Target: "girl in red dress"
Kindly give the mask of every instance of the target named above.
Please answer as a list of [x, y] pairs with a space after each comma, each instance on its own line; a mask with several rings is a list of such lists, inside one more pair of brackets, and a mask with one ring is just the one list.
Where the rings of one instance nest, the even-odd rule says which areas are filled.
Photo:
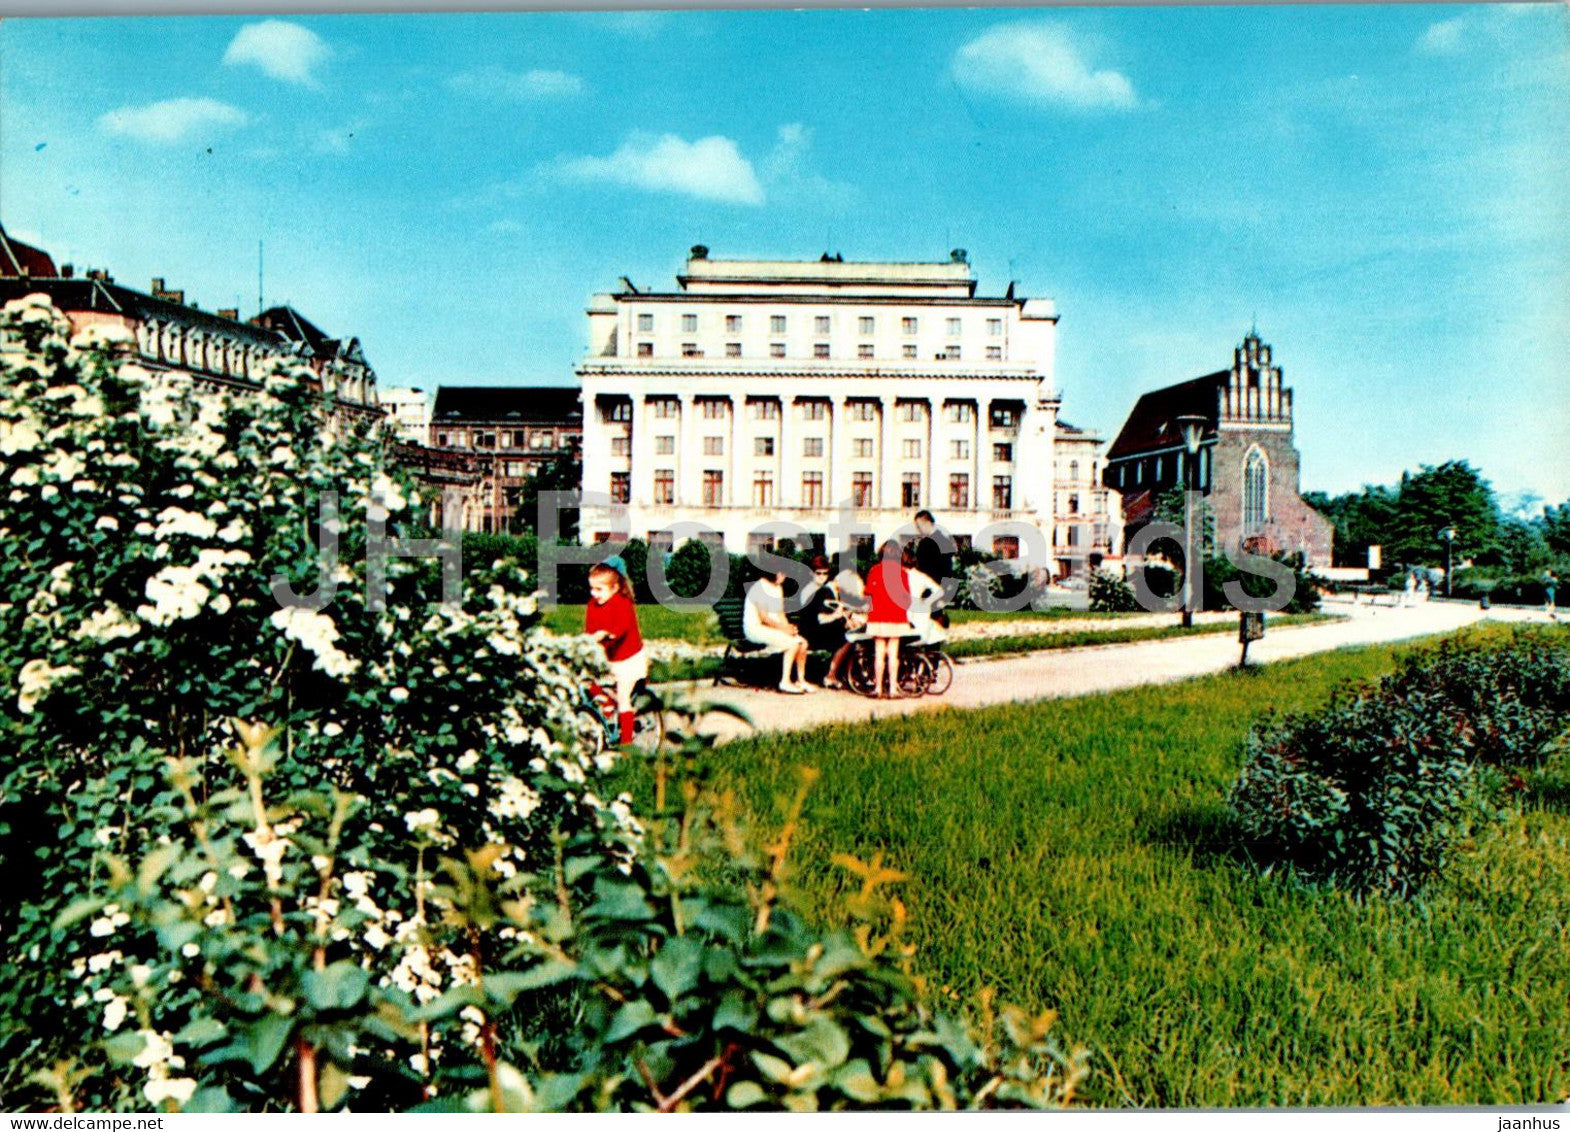
[[865, 596], [870, 605], [866, 630], [874, 639], [874, 694], [882, 696], [884, 672], [888, 672], [888, 697], [901, 697], [898, 682], [900, 638], [909, 632], [908, 614], [911, 598], [909, 574], [902, 562], [902, 549], [896, 541], [890, 540], [882, 548], [880, 561], [870, 569], [865, 585]]
[[630, 579], [613, 567], [602, 563], [594, 566], [589, 573], [590, 601], [586, 610], [585, 632], [602, 644], [615, 682], [621, 745], [632, 743], [634, 716], [632, 696], [638, 683], [648, 678], [647, 655], [644, 649]]

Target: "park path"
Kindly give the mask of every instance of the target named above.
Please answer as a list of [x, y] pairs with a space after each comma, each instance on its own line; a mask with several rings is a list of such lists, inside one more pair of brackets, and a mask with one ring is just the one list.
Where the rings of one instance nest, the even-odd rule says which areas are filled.
[[[706, 717], [702, 728], [724, 742], [759, 731], [795, 731], [844, 722], [866, 722], [893, 715], [978, 708], [1000, 704], [1076, 696], [1181, 680], [1225, 670], [1237, 664], [1240, 648], [1234, 633], [1064, 649], [989, 659], [981, 658], [958, 664], [953, 685], [945, 696], [873, 701], [848, 692], [820, 690], [814, 694], [790, 696], [771, 691], [686, 683], [671, 686], [695, 702], [722, 702], [744, 710], [754, 727], [720, 714]], [[1275, 628], [1250, 647], [1250, 663], [1268, 663], [1344, 647], [1391, 642], [1451, 631], [1481, 620], [1544, 620], [1545, 614], [1513, 610], [1483, 611], [1472, 605], [1433, 602], [1408, 608], [1326, 605], [1326, 611], [1342, 614], [1336, 621]]]

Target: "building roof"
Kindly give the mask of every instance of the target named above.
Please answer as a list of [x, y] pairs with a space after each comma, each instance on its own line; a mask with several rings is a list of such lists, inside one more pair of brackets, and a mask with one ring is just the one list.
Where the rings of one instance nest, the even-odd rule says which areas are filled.
[[508, 386], [504, 387], [448, 386], [437, 387], [432, 414], [433, 421], [513, 421], [579, 427], [583, 421], [578, 386]]
[[1220, 409], [1219, 398], [1230, 379], [1230, 371], [1223, 370], [1149, 392], [1140, 397], [1107, 453], [1108, 459], [1114, 460], [1130, 455], [1182, 444], [1182, 438], [1174, 422], [1178, 416], [1192, 414], [1206, 417], [1205, 439], [1216, 435]]
[[341, 358], [346, 361], [367, 365], [358, 339], [353, 337], [343, 339], [331, 337], [291, 307], [285, 305], [271, 308], [258, 314], [251, 322], [280, 335], [289, 341], [306, 345], [311, 355], [322, 359]]
[[8, 301], [33, 293], [45, 293], [61, 311], [97, 311], [125, 316], [140, 322], [157, 321], [183, 324], [213, 334], [276, 350], [282, 350], [286, 344], [279, 335], [262, 328], [169, 300], [157, 298], [106, 280], [90, 279], [42, 279], [0, 278], [0, 301]]
[[54, 262], [47, 252], [11, 238], [0, 225], [0, 276], [21, 276], [39, 278], [52, 278], [58, 276], [58, 271]]

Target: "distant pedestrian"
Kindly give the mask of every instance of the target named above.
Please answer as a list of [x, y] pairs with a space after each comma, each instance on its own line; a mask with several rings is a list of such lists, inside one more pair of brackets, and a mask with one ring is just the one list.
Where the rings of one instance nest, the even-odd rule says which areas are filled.
[[1557, 619], [1556, 610], [1556, 597], [1557, 579], [1550, 568], [1544, 572], [1543, 583], [1545, 598], [1545, 609], [1551, 618]]
[[1410, 607], [1414, 604], [1416, 593], [1416, 581], [1414, 575], [1409, 572], [1406, 575], [1404, 591], [1402, 596], [1401, 603], [1402, 607]]

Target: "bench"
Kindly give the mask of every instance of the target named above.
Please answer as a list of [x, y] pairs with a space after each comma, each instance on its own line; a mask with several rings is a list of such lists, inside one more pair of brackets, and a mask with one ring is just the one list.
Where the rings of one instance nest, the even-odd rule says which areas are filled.
[[744, 684], [761, 682], [755, 678], [760, 661], [766, 658], [764, 647], [746, 638], [744, 628], [744, 600], [739, 597], [725, 596], [716, 601], [714, 608], [722, 635], [726, 638], [726, 648], [721, 660], [721, 666], [713, 681], [716, 686], [726, 683]]

